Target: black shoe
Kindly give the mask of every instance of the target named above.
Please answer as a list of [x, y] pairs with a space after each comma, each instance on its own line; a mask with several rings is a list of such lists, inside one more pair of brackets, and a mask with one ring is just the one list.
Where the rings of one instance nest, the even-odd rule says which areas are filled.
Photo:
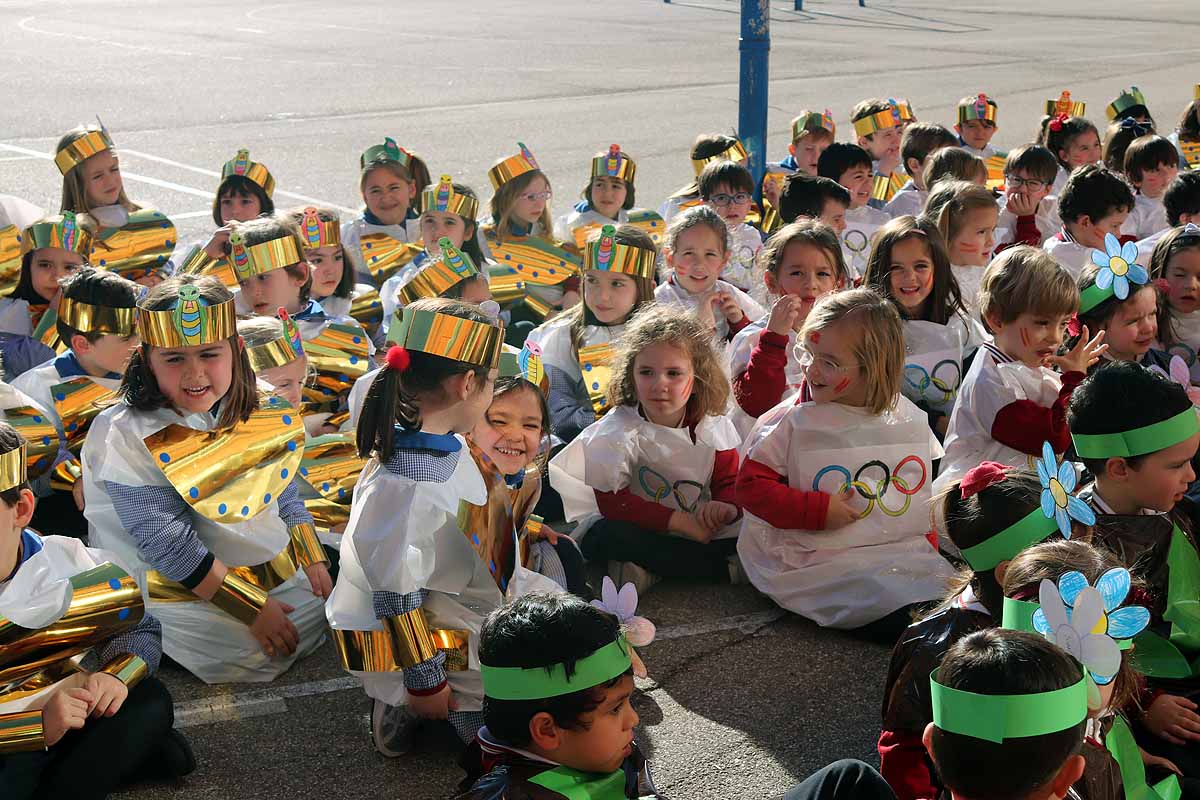
[[160, 765], [164, 777], [171, 779], [181, 778], [192, 773], [197, 767], [195, 756], [189, 741], [179, 730], [173, 728], [169, 732], [155, 756]]

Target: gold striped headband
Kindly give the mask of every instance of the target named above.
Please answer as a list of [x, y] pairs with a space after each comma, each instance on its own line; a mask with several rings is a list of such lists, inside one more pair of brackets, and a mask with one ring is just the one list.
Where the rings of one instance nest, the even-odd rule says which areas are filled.
[[299, 263], [303, 260], [298, 248], [295, 235], [289, 232], [271, 240], [246, 247], [242, 234], [235, 230], [230, 236], [230, 260], [239, 281], [244, 281], [256, 276]]
[[189, 284], [180, 287], [179, 295], [173, 308], [157, 311], [139, 306], [137, 310], [137, 326], [139, 335], [143, 344], [166, 348], [173, 348], [212, 344], [231, 338], [237, 334], [235, 303], [233, 298], [214, 305], [201, 297], [199, 287]]
[[719, 161], [732, 161], [736, 162], [748, 158], [748, 154], [741, 142], [735, 139], [733, 144], [724, 151], [715, 155], [699, 159], [692, 159], [694, 171], [697, 177], [701, 174], [706, 166], [711, 163]]
[[615, 272], [650, 279], [654, 278], [656, 263], [656, 255], [655, 251], [615, 242], [615, 226], [604, 225], [596, 241], [589, 243], [584, 250], [583, 270], [597, 270]]
[[59, 321], [83, 334], [110, 334], [126, 337], [134, 332], [137, 313], [136, 307], [110, 307], [91, 304], [66, 297], [62, 297], [59, 301], [57, 312]]
[[80, 164], [96, 154], [113, 148], [113, 143], [106, 130], [102, 129], [90, 131], [66, 145], [55, 154], [54, 162], [64, 176]]
[[0, 455], [0, 492], [7, 491], [23, 484], [27, 479], [26, 445], [23, 441], [18, 447]]
[[504, 325], [475, 321], [434, 311], [405, 308], [399, 312], [399, 320], [394, 320], [389, 329], [388, 341], [409, 351], [418, 351], [452, 360], [484, 367], [497, 367], [502, 349], [504, 334]]

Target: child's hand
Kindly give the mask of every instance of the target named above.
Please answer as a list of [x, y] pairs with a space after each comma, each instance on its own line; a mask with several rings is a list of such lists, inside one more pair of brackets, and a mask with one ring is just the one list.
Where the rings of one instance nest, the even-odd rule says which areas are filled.
[[687, 538], [706, 544], [712, 539], [714, 531], [703, 524], [695, 515], [680, 511], [672, 512], [668, 527], [670, 531], [682, 534]]
[[1200, 715], [1196, 714], [1197, 704], [1183, 697], [1163, 693], [1153, 701], [1142, 717], [1142, 721], [1146, 728], [1156, 735], [1170, 743], [1182, 746], [1191, 741], [1200, 741]]
[[119, 711], [128, 695], [128, 688], [124, 683], [114, 676], [103, 672], [96, 672], [88, 676], [85, 687], [92, 697], [88, 709], [91, 717], [96, 718], [103, 716], [111, 717]]
[[71, 491], [73, 499], [78, 511], [84, 511], [85, 505], [85, 499], [82, 476], [73, 483]]
[[850, 501], [855, 497], [856, 493], [853, 488], [849, 488], [838, 494], [831, 494], [826, 516], [825, 530], [836, 530], [851, 524], [859, 519], [862, 512], [851, 505]]
[[1162, 768], [1183, 778], [1183, 772], [1172, 762], [1165, 758], [1151, 754], [1139, 747], [1140, 754], [1145, 767], [1157, 767]]
[[772, 307], [767, 324], [767, 330], [782, 336], [790, 335], [803, 312], [803, 301], [799, 296], [791, 295], [784, 295], [777, 300]]
[[539, 537], [546, 540], [553, 546], [557, 545], [560, 534], [548, 526], [543, 525], [540, 530]]
[[736, 520], [738, 515], [738, 509], [732, 504], [716, 501], [708, 501], [699, 508], [697, 516], [701, 524], [706, 528], [715, 532]]
[[410, 707], [414, 713], [425, 719], [446, 720], [449, 711], [457, 710], [458, 705], [448, 684], [442, 690], [435, 694], [426, 696], [409, 695], [408, 702]]
[[564, 292], [559, 307], [560, 309], [565, 310], [577, 305], [580, 301], [580, 295], [577, 291], [572, 290]]
[[781, 187], [779, 182], [771, 177], [768, 177], [763, 180], [762, 193], [763, 197], [775, 208], [779, 208], [779, 199], [781, 192]]
[[1034, 201], [1031, 197], [1019, 191], [1008, 195], [1006, 201], [1006, 210], [1016, 216], [1029, 216], [1035, 214], [1037, 209], [1038, 203]]
[[328, 424], [327, 420], [332, 417], [332, 413], [323, 412], [314, 414], [306, 415], [302, 418], [307, 435], [311, 437], [316, 437], [324, 434], [337, 433], [337, 428]]
[[1089, 341], [1089, 328], [1084, 325], [1078, 343], [1064, 356], [1050, 356], [1047, 360], [1052, 364], [1058, 366], [1063, 373], [1072, 372], [1086, 372], [1088, 368], [1097, 362], [1099, 358], [1108, 348], [1108, 344], [1101, 344], [1105, 336], [1105, 331], [1102, 331]]
[[294, 607], [269, 597], [267, 603], [259, 613], [255, 621], [250, 627], [250, 632], [262, 647], [265, 654], [271, 657], [293, 654], [299, 643], [298, 631], [287, 615], [292, 612]]
[[226, 255], [231, 229], [227, 226], [223, 226], [215, 231], [203, 249], [211, 258], [216, 259], [222, 258]]
[[77, 688], [55, 691], [42, 709], [43, 739], [48, 748], [60, 741], [67, 731], [82, 729], [86, 722], [89, 707], [92, 702], [92, 694], [85, 689]]
[[311, 585], [313, 594], [324, 599], [328, 599], [332, 591], [333, 585], [326, 563], [320, 562], [303, 567]]
[[737, 323], [745, 316], [735, 297], [729, 292], [720, 291], [714, 294], [712, 300], [713, 307], [721, 312], [730, 323]]

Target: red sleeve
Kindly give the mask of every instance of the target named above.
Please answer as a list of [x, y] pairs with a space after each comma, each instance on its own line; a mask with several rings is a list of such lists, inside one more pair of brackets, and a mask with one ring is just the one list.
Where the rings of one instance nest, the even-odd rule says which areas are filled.
[[808, 492], [791, 488], [784, 477], [770, 468], [751, 459], [745, 459], [739, 472], [736, 486], [738, 504], [743, 510], [751, 512], [772, 526], [783, 529], [824, 530], [830, 495], [819, 491]]
[[747, 368], [733, 379], [734, 396], [742, 410], [750, 416], [757, 418], [779, 402], [785, 392], [788, 337], [768, 330], [763, 330], [751, 353]]
[[602, 516], [609, 519], [632, 523], [649, 530], [658, 531], [668, 531], [672, 510], [665, 506], [640, 497], [627, 487], [616, 492], [602, 492], [594, 489], [598, 508]]
[[1049, 409], [1029, 400], [1016, 401], [1001, 408], [992, 424], [991, 435], [996, 441], [1026, 454], [1037, 456], [1041, 454], [1043, 442], [1049, 441], [1055, 453], [1064, 453], [1072, 443], [1066, 420], [1066, 407], [1074, 388], [1087, 376], [1082, 372], [1067, 372], [1062, 377], [1062, 387], [1058, 397]]
[[916, 800], [938, 797], [940, 791], [936, 785], [930, 766], [929, 759], [920, 734], [904, 734], [883, 729], [876, 747], [880, 757], [880, 772], [900, 800]]
[[716, 451], [710, 485], [712, 500], [738, 505], [736, 486], [739, 469], [738, 454], [736, 449]]
[[749, 325], [751, 321], [743, 310], [742, 318], [737, 323], [728, 323], [729, 331], [726, 339], [731, 341], [734, 336], [748, 325]]

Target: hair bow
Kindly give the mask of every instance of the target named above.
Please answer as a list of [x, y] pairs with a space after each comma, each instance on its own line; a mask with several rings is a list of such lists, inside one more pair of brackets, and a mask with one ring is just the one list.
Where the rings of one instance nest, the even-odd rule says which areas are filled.
[[1073, 314], [1067, 323], [1067, 331], [1070, 336], [1075, 337], [1080, 336], [1082, 332], [1082, 325], [1077, 314]]
[[1136, 138], [1145, 135], [1152, 131], [1152, 126], [1148, 123], [1142, 122], [1131, 117], [1127, 117], [1121, 120], [1120, 129], [1124, 131], [1134, 131]]
[[1009, 466], [993, 461], [984, 461], [967, 472], [960, 482], [959, 488], [961, 498], [966, 499], [975, 495], [994, 484], [1004, 480], [1010, 470]]
[[1069, 119], [1068, 115], [1064, 113], [1059, 113], [1052, 117], [1048, 125], [1049, 129], [1055, 132], [1059, 132], [1063, 129], [1063, 124]]
[[1183, 226], [1183, 235], [1200, 235], [1200, 226], [1197, 226], [1195, 223], [1189, 222]]

